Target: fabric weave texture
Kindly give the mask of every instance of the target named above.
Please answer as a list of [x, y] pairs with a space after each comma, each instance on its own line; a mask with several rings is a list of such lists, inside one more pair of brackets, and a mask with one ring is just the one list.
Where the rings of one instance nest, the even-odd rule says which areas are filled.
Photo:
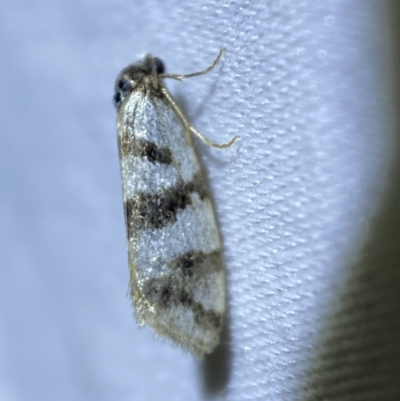
[[[400, 400], [400, 353], [400, 192], [399, 79], [396, 75], [399, 52], [397, 48], [399, 6], [394, 2], [286, 0], [203, 0], [183, 3], [171, 0], [127, 1], [80, 1], [6, 0], [1, 4], [0, 23], [0, 138], [0, 221], [0, 248], [3, 259], [0, 277], [0, 400], [14, 401], [81, 400], [226, 400], [233, 401]], [[193, 140], [208, 179], [221, 230], [227, 274], [229, 312], [223, 341], [217, 351], [201, 362], [168, 343], [154, 339], [150, 329], [137, 330], [127, 293], [128, 279], [126, 244], [116, 134], [115, 111], [112, 105], [114, 79], [121, 69], [149, 51], [164, 61], [169, 73], [191, 73], [205, 68], [223, 45], [227, 50], [222, 63], [209, 75], [166, 84], [196, 128], [213, 141], [225, 142], [238, 133], [242, 139], [230, 149], [220, 151]]]

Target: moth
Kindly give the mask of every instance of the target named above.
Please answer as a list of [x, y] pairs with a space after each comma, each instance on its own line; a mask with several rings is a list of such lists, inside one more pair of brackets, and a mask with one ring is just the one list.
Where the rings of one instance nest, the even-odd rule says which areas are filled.
[[169, 338], [200, 358], [212, 351], [219, 342], [225, 308], [225, 279], [219, 235], [213, 210], [200, 166], [191, 143], [190, 131], [212, 147], [223, 148], [231, 146], [239, 136], [225, 144], [219, 145], [210, 141], [202, 135], [190, 124], [163, 83], [166, 78], [180, 80], [205, 74], [214, 68], [225, 50], [221, 49], [215, 61], [205, 71], [184, 75], [165, 73], [164, 64], [160, 59], [149, 54], [142, 60], [123, 69], [117, 77], [115, 85], [114, 104], [117, 111], [118, 141], [123, 189], [125, 219], [127, 234], [130, 281], [130, 293], [139, 325], [149, 325], [158, 336]]

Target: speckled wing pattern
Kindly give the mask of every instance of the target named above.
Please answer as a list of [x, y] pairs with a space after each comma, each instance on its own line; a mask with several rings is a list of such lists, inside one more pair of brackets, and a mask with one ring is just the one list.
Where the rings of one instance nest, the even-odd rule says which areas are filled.
[[225, 305], [225, 280], [218, 231], [204, 180], [194, 151], [187, 139], [184, 124], [161, 92], [147, 91], [142, 89], [131, 92], [123, 101], [118, 111], [118, 135], [124, 198], [124, 206], [127, 231], [130, 277], [130, 291], [139, 324], [151, 326], [158, 335], [170, 338], [199, 357], [209, 352], [218, 344]]

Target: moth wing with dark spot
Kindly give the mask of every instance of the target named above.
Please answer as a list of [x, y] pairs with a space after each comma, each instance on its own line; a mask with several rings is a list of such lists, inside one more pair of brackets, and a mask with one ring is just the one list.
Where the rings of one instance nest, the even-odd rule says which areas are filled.
[[139, 323], [151, 326], [157, 334], [170, 338], [185, 348], [200, 357], [209, 352], [218, 344], [225, 306], [225, 279], [222, 261], [219, 237], [214, 215], [197, 159], [192, 147], [187, 143], [185, 129], [179, 118], [163, 95], [155, 96], [143, 91], [133, 91], [121, 105], [118, 116], [118, 133], [128, 242], [131, 294]]

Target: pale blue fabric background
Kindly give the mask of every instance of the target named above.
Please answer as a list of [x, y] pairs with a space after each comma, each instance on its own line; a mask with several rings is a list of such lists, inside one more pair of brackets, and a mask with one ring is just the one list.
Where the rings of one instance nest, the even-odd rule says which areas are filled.
[[[400, 400], [399, 297], [400, 288], [398, 163], [399, 149], [394, 104], [397, 95], [392, 65], [395, 42], [390, 48], [390, 25], [397, 21], [387, 2], [333, 0], [203, 1], [87, 1], [4, 0], [0, 6], [0, 256], [0, 401], [119, 400], [320, 400]], [[211, 74], [181, 83], [172, 82], [168, 85], [197, 128], [213, 141], [225, 142], [238, 133], [242, 141], [227, 151], [217, 151], [196, 142], [212, 190], [224, 242], [229, 291], [229, 319], [222, 346], [203, 363], [154, 337], [149, 330], [137, 330], [127, 293], [128, 272], [114, 109], [111, 102], [114, 80], [119, 70], [147, 51], [163, 58], [170, 72], [190, 73], [208, 66], [222, 45], [228, 49], [222, 64]]]

